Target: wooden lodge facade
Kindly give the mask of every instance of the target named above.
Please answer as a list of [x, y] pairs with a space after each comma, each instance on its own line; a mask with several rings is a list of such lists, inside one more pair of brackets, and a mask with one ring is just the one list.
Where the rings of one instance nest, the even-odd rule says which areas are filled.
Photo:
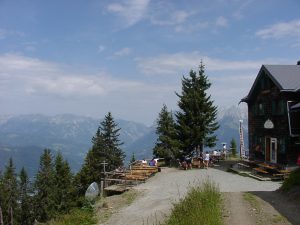
[[250, 158], [257, 160], [284, 165], [292, 166], [296, 164], [297, 157], [300, 153], [300, 61], [295, 65], [262, 65], [262, 66], [247, 96], [240, 101], [248, 103], [249, 154]]

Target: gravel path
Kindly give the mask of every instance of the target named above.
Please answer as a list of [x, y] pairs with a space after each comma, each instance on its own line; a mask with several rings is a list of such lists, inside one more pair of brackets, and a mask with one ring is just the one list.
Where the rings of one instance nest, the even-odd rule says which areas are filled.
[[195, 169], [186, 171], [169, 168], [164, 168], [161, 173], [156, 174], [153, 178], [148, 179], [146, 183], [137, 186], [134, 188], [144, 193], [129, 206], [124, 208], [111, 217], [110, 220], [105, 223], [105, 225], [139, 225], [143, 224], [148, 225], [155, 225], [164, 220], [170, 213], [172, 203], [185, 195], [189, 186], [201, 183], [203, 181], [208, 178], [218, 184], [221, 192], [234, 192], [257, 191], [273, 191], [279, 188], [280, 183], [276, 182], [266, 181], [262, 182], [248, 177], [245, 177], [230, 173], [214, 168], [209, 168], [208, 170], [202, 169]]

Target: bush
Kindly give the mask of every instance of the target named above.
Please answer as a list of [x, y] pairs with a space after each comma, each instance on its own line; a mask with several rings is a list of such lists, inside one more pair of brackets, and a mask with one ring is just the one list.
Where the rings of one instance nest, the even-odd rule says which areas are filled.
[[283, 191], [289, 191], [292, 187], [297, 186], [299, 186], [300, 184], [300, 168], [299, 168], [295, 170], [291, 172], [291, 173], [287, 179], [285, 180], [284, 181], [280, 189]]
[[49, 225], [91, 225], [96, 224], [97, 221], [96, 220], [94, 216], [94, 213], [92, 209], [75, 209], [70, 212], [70, 213], [60, 217], [49, 223]]
[[221, 201], [221, 195], [217, 186], [217, 185], [207, 180], [202, 185], [195, 187], [191, 188], [188, 192], [186, 197], [175, 204], [170, 217], [164, 225], [199, 225], [203, 224], [208, 225], [217, 225], [222, 224]]

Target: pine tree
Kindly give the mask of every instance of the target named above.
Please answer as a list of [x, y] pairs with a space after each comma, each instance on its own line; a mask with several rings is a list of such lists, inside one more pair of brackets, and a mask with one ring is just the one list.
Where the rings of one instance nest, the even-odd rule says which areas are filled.
[[233, 137], [230, 143], [230, 146], [232, 157], [236, 157], [237, 151], [237, 146], [236, 142], [234, 138]]
[[31, 193], [31, 189], [29, 179], [25, 169], [23, 167], [20, 172], [20, 182], [19, 186], [20, 194], [19, 198], [20, 206], [20, 215], [19, 220], [21, 225], [29, 225], [33, 224], [34, 219], [33, 215], [32, 204], [33, 203], [32, 198], [30, 195]]
[[158, 140], [157, 138], [156, 144], [153, 150], [153, 154], [157, 157], [164, 158], [167, 165], [169, 165], [171, 160], [175, 160], [178, 157], [179, 153], [179, 147], [178, 149], [179, 144], [176, 135], [176, 127], [172, 114], [172, 112], [169, 112], [166, 105], [164, 104], [159, 114], [157, 121], [156, 133], [158, 136]]
[[219, 127], [216, 121], [217, 117], [217, 108], [214, 104], [213, 100], [211, 100], [211, 96], [206, 93], [211, 86], [207, 76], [205, 75], [204, 66], [201, 61], [198, 73], [192, 70], [190, 72], [188, 77], [183, 77], [182, 82], [182, 89], [181, 94], [176, 93], [179, 98], [178, 105], [180, 109], [176, 114], [177, 122], [177, 127], [178, 137], [180, 141], [180, 146], [184, 152], [184, 154], [189, 154], [199, 147], [202, 152], [204, 147], [214, 147], [217, 139], [214, 133]]
[[106, 167], [106, 171], [110, 171], [115, 169], [123, 165], [123, 161], [125, 157], [124, 153], [120, 147], [123, 143], [119, 139], [120, 133], [119, 135], [120, 130], [114, 120], [110, 112], [109, 112], [99, 126], [94, 137], [92, 139], [93, 146], [88, 152], [85, 159], [84, 165], [75, 178], [75, 183], [78, 195], [83, 195], [87, 187], [93, 182], [100, 183], [101, 177], [103, 177], [103, 162], [107, 163]]
[[55, 162], [55, 171], [54, 179], [55, 189], [54, 193], [55, 207], [57, 212], [66, 212], [71, 208], [72, 204], [72, 195], [73, 191], [72, 184], [72, 176], [70, 167], [67, 161], [64, 160], [60, 152], [56, 155]]
[[101, 175], [102, 170], [101, 163], [104, 158], [97, 159], [95, 156], [95, 151], [92, 150], [94, 149], [90, 149], [87, 154], [85, 158], [84, 163], [81, 169], [76, 175], [74, 179], [74, 185], [76, 189], [77, 197], [78, 198], [84, 195], [86, 190], [91, 183], [94, 182], [100, 183]]
[[123, 161], [125, 157], [124, 153], [120, 147], [123, 143], [121, 142], [119, 138], [120, 134], [120, 130], [114, 120], [111, 113], [109, 112], [101, 123], [97, 131], [96, 135], [93, 139], [93, 151], [97, 158], [106, 159], [104, 160], [108, 163], [107, 167], [107, 171], [115, 169], [118, 167], [123, 165]]
[[130, 162], [130, 164], [134, 163], [136, 160], [134, 152], [133, 151], [132, 156]]
[[5, 224], [11, 225], [19, 219], [17, 217], [19, 209], [17, 201], [18, 201], [18, 197], [19, 193], [18, 192], [17, 177], [15, 171], [15, 167], [14, 167], [12, 158], [9, 158], [9, 163], [4, 172], [3, 178], [2, 181], [2, 189], [3, 193], [2, 198], [3, 203], [2, 208], [3, 220], [4, 224]]
[[46, 222], [54, 216], [55, 212], [54, 189], [55, 191], [54, 178], [54, 174], [51, 151], [49, 149], [45, 149], [43, 153], [40, 158], [40, 164], [38, 172], [36, 176], [35, 185], [34, 183], [36, 193], [35, 198], [35, 213], [36, 219], [40, 222]]

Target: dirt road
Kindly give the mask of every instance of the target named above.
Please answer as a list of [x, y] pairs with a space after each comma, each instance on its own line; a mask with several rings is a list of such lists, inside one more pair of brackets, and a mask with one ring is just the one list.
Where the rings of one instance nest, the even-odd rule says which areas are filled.
[[[136, 186], [135, 189], [143, 193], [129, 206], [122, 209], [111, 217], [104, 225], [139, 225], [143, 224], [147, 225], [158, 224], [163, 221], [170, 213], [172, 206], [172, 202], [177, 201], [180, 197], [184, 197], [189, 187], [200, 183], [208, 178], [218, 184], [221, 192], [225, 193], [225, 208], [234, 210], [225, 210], [224, 215], [228, 224], [257, 224], [257, 219], [253, 219], [251, 215], [256, 209], [246, 200], [241, 192], [245, 192], [260, 193], [272, 193], [281, 186], [279, 182], [264, 181], [264, 182], [230, 173], [221, 170], [216, 168], [211, 168], [207, 170], [201, 169], [195, 169], [186, 171], [174, 169], [166, 168], [143, 184]], [[279, 216], [272, 217], [275, 222], [270, 224], [291, 224]], [[258, 204], [262, 205], [266, 202], [262, 200]], [[278, 212], [272, 207], [274, 211], [270, 210], [270, 213]], [[261, 219], [266, 216], [262, 213]], [[237, 214], [240, 218], [234, 218]], [[243, 219], [243, 223], [239, 222]], [[266, 224], [262, 222], [261, 224]]]

